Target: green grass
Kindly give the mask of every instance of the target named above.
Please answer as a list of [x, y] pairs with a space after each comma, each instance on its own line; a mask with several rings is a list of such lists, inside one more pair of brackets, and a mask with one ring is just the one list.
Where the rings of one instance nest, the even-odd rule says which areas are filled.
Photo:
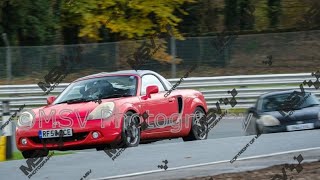
[[246, 113], [248, 109], [246, 108], [230, 108], [225, 110], [229, 111], [227, 112], [230, 113], [236, 113], [234, 114]]
[[[13, 158], [7, 160], [17, 160], [24, 159], [24, 157], [23, 157], [21, 152], [20, 151], [17, 151], [13, 152]], [[73, 154], [75, 152], [63, 152], [55, 151], [54, 155], [53, 156], [65, 155], [69, 154]]]

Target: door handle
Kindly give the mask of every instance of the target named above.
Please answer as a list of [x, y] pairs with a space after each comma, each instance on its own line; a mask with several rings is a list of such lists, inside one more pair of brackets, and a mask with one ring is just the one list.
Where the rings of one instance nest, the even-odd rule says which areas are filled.
[[169, 102], [173, 102], [175, 99], [176, 98], [169, 98]]

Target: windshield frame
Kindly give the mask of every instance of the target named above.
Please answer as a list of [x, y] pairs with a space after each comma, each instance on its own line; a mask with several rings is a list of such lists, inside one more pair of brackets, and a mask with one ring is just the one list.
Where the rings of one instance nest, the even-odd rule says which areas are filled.
[[[71, 83], [59, 94], [51, 105], [55, 105], [60, 104], [60, 102], [63, 102], [60, 99], [67, 91], [76, 84], [81, 82], [95, 79], [101, 79], [109, 77], [121, 77], [126, 76], [131, 77], [129, 76], [134, 76], [135, 80], [136, 78], [135, 88], [135, 92], [133, 96], [131, 97], [136, 97], [137, 95], [138, 90], [138, 86], [140, 79], [139, 79], [140, 77], [136, 75], [132, 74], [125, 74], [121, 75], [109, 75], [105, 76], [97, 77], [88, 78], [74, 81]], [[58, 101], [59, 100], [59, 103]]]
[[[303, 96], [297, 104], [293, 104], [292, 108], [290, 102], [288, 105], [290, 106], [289, 110], [292, 111], [293, 111], [306, 108], [306, 104], [304, 103], [308, 102], [308, 99], [310, 100], [309, 101], [313, 101], [319, 104], [320, 106], [320, 102], [313, 93], [309, 92], [305, 92], [304, 96]], [[265, 102], [268, 99], [270, 99], [270, 97], [282, 96], [287, 95], [285, 99], [282, 100], [284, 101], [280, 103], [286, 103], [284, 102], [288, 100], [287, 99], [292, 93], [292, 92], [290, 93], [276, 94], [265, 97], [262, 99], [261, 100], [261, 111], [264, 112], [270, 112], [279, 111], [283, 110], [281, 106], [277, 106], [277, 109], [271, 110], [267, 110]], [[300, 102], [304, 101], [303, 102], [303, 103]], [[315, 104], [313, 103], [312, 103], [310, 104]], [[310, 99], [308, 98], [312, 98]]]

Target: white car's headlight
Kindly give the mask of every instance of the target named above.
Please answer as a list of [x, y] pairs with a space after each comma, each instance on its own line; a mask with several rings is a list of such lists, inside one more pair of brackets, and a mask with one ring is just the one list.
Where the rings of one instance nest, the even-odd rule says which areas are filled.
[[34, 115], [31, 113], [27, 111], [24, 112], [20, 114], [20, 115], [17, 123], [18, 127], [31, 127], [33, 125]]
[[270, 115], [262, 115], [260, 119], [257, 120], [257, 122], [263, 124], [265, 126], [273, 126], [280, 125], [280, 121], [274, 117]]
[[105, 119], [111, 116], [114, 109], [115, 104], [112, 102], [105, 102], [107, 103], [103, 103], [98, 106], [90, 113], [86, 119], [87, 120], [92, 120]]

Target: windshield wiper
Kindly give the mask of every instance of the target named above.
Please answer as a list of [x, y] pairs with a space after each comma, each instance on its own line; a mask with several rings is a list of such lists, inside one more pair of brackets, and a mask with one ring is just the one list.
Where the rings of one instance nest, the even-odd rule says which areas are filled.
[[133, 95], [127, 94], [112, 94], [114, 95], [100, 97], [100, 99], [114, 98], [121, 97], [130, 97]]
[[102, 103], [101, 99], [113, 98], [122, 97], [130, 97], [133, 95], [125, 94], [112, 94], [114, 95], [106, 96], [99, 96], [98, 98], [90, 100], [90, 101], [101, 104]]
[[61, 104], [65, 103], [70, 104], [84, 102], [94, 101], [95, 102], [99, 102], [99, 104], [101, 103], [101, 99], [113, 98], [120, 97], [129, 97], [133, 95], [127, 94], [115, 94], [108, 96], [104, 96], [96, 98], [97, 99], [93, 98], [89, 99], [84, 98], [80, 98], [68, 100], [57, 103], [55, 104]]
[[70, 104], [75, 103], [86, 102], [91, 101], [91, 99], [79, 98], [75, 99], [72, 99], [64, 101], [57, 103], [55, 104], [61, 104], [65, 103]]
[[301, 109], [309, 107], [311, 107], [320, 105], [320, 104], [310, 104], [310, 105], [300, 108]]

